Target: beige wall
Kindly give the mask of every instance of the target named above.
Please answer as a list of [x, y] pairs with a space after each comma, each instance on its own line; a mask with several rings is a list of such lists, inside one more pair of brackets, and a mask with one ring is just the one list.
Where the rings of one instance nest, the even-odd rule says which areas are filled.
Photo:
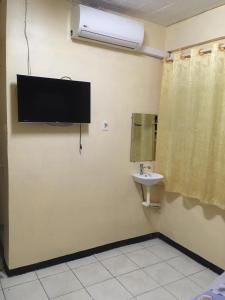
[[220, 267], [225, 269], [225, 238], [224, 234], [225, 228], [225, 211], [215, 207], [207, 205], [202, 205], [199, 201], [192, 199], [185, 199], [182, 197], [175, 194], [167, 193], [163, 202], [160, 215], [160, 232], [164, 234], [180, 244], [201, 256]]
[[[7, 148], [6, 123], [6, 1], [0, 1], [0, 241], [4, 244], [6, 249], [8, 248], [8, 179]], [[6, 252], [6, 258], [7, 256], [7, 250]]]
[[225, 37], [225, 5], [209, 11], [201, 14], [197, 16], [178, 23], [168, 27], [167, 29], [166, 42], [166, 50], [173, 50], [184, 47], [204, 42], [216, 38]]
[[[212, 206], [200, 204], [197, 200], [185, 199], [174, 194], [166, 194], [160, 214], [160, 231], [172, 239], [205, 258], [219, 266], [225, 269], [225, 211], [216, 208]], [[193, 18], [169, 27], [167, 30], [167, 49], [174, 49], [211, 39], [225, 36], [225, 6], [221, 7]]]
[[[7, 95], [8, 117], [9, 177], [9, 230], [10, 240], [9, 247], [5, 244], [7, 262], [10, 268], [14, 268], [115, 241], [148, 233], [159, 230], [166, 235], [221, 267], [225, 267], [225, 238], [223, 234], [225, 227], [225, 213], [213, 207], [200, 205], [196, 200], [184, 200], [176, 195], [166, 195], [159, 215], [156, 211], [142, 208], [139, 191], [129, 176], [137, 166], [129, 163], [131, 112], [157, 113], [159, 96], [161, 73], [161, 62], [149, 57], [92, 45], [72, 42], [69, 37], [69, 17], [70, 5], [68, 0], [49, 0], [29, 1], [28, 22], [28, 33], [30, 41], [32, 71], [34, 75], [59, 78], [64, 75], [69, 75], [75, 80], [86, 80], [92, 82], [92, 123], [84, 128], [83, 144], [84, 148], [81, 157], [78, 152], [78, 127], [51, 127], [44, 124], [40, 125], [22, 124], [17, 123], [16, 96], [16, 73], [26, 74], [26, 46], [23, 34], [24, 18], [24, 0], [8, 0], [7, 51]], [[167, 49], [174, 49], [218, 37], [224, 35], [225, 22], [221, 17], [224, 12], [224, 6], [217, 9], [167, 28]], [[165, 30], [157, 25], [146, 23], [146, 45], [163, 48], [164, 42]], [[109, 120], [110, 129], [107, 133], [101, 130], [102, 120]], [[197, 24], [204, 24], [199, 28]]]
[[[21, 124], [17, 122], [16, 93], [16, 73], [26, 74], [26, 45], [23, 33], [24, 27], [24, 0], [8, 0], [7, 47], [7, 84], [9, 179], [9, 251], [8, 266], [13, 268], [41, 261], [112, 242], [149, 233], [158, 230], [158, 212], [142, 207], [140, 192], [130, 176], [136, 166], [129, 162], [130, 146], [131, 118], [132, 112], [157, 113], [160, 89], [162, 63], [158, 60], [145, 56], [87, 44], [72, 42], [69, 36], [69, 25], [70, 3], [66, 0], [49, 0], [29, 1], [28, 16], [28, 34], [30, 42], [32, 75], [60, 78], [65, 75], [71, 76], [74, 80], [92, 81], [92, 123], [88, 126], [83, 126], [83, 154], [79, 156], [78, 147], [79, 136], [77, 126], [65, 127], [54, 127], [46, 125]], [[165, 29], [157, 25], [146, 23], [146, 42], [152, 46], [163, 48]], [[108, 120], [110, 131], [101, 131], [102, 120]]]

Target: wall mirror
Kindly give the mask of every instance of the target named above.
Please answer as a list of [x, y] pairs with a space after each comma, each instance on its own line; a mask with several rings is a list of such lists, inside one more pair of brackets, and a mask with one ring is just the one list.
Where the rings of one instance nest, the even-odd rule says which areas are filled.
[[132, 116], [131, 142], [130, 157], [130, 162], [150, 161], [154, 161], [155, 159], [156, 144], [157, 130], [158, 115], [149, 114], [133, 113]]

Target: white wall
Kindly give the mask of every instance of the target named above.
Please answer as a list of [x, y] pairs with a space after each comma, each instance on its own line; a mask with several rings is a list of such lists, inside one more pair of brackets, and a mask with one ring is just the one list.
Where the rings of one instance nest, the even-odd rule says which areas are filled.
[[[130, 176], [136, 166], [129, 162], [130, 148], [131, 116], [133, 112], [158, 113], [162, 62], [146, 56], [114, 49], [71, 41], [69, 34], [70, 3], [66, 0], [49, 0], [29, 1], [28, 14], [28, 33], [31, 51], [31, 66], [33, 75], [59, 78], [65, 75], [71, 76], [75, 80], [91, 81], [92, 87], [92, 123], [88, 126], [84, 126], [83, 143], [83, 155], [79, 154], [78, 148], [79, 134], [77, 127], [53, 127], [46, 125], [18, 124], [17, 119], [16, 88], [16, 73], [26, 73], [27, 50], [23, 32], [24, 28], [24, 0], [8, 0], [7, 45], [7, 98], [8, 120], [9, 190], [9, 230], [8, 267], [14, 268], [60, 256], [112, 242], [153, 232], [158, 230], [158, 213], [142, 208], [140, 192]], [[146, 41], [154, 47], [164, 48], [165, 28], [146, 22]], [[101, 124], [104, 119], [109, 122], [110, 130], [106, 132], [101, 130]]]
[[225, 25], [224, 27], [225, 20], [224, 15], [225, 17], [225, 5], [209, 11], [196, 16], [168, 27], [166, 37], [166, 50], [173, 50], [189, 46], [207, 41], [218, 38], [225, 37]]

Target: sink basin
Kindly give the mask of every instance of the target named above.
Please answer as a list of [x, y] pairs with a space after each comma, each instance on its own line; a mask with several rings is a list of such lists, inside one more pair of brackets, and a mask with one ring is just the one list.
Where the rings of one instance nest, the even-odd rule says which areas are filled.
[[142, 185], [151, 186], [156, 184], [163, 180], [164, 176], [160, 174], [152, 172], [150, 173], [149, 173], [141, 175], [140, 173], [136, 173], [131, 176], [133, 177], [135, 182], [142, 184]]

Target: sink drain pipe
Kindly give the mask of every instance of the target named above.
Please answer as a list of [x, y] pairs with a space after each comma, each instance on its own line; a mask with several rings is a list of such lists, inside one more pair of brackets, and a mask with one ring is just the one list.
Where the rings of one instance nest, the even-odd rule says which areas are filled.
[[151, 203], [150, 190], [150, 186], [145, 187], [147, 188], [147, 190], [146, 199], [145, 199], [143, 186], [144, 185], [140, 184], [141, 186], [142, 196], [143, 202], [142, 200], [142, 205], [146, 207], [160, 207], [160, 204], [158, 203]]

